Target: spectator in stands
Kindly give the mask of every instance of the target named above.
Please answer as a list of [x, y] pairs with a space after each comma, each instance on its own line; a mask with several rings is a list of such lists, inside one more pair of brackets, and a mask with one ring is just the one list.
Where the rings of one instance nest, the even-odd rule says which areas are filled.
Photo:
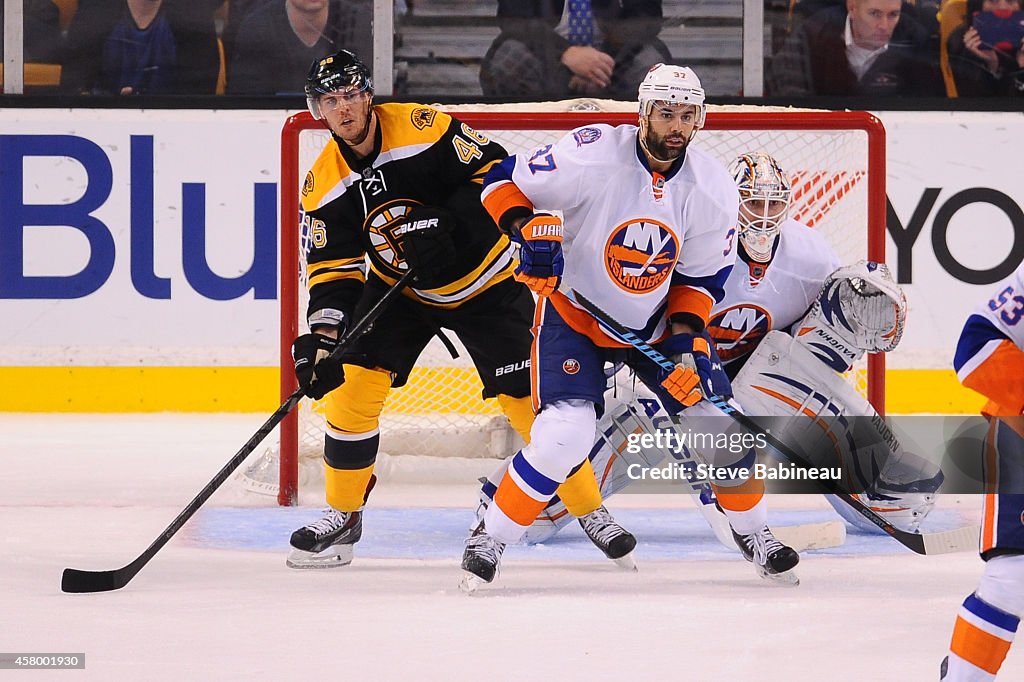
[[[901, 7], [901, 16], [909, 16], [928, 30], [930, 37], [934, 39], [934, 48], [938, 47], [939, 28], [937, 14], [941, 4], [941, 0], [902, 0]], [[796, 24], [823, 9], [830, 7], [845, 7], [847, 0], [797, 0], [791, 7], [793, 23]]]
[[[53, 0], [25, 0], [23, 7], [23, 62], [56, 63], [61, 62], [62, 40], [59, 22], [59, 10]], [[4, 40], [2, 27], [4, 26], [4, 3], [0, 0], [0, 54], [3, 50]]]
[[229, 57], [227, 89], [229, 94], [299, 94], [304, 92], [305, 78], [309, 65], [323, 56], [344, 49], [366, 56], [372, 55], [372, 27], [373, 0], [274, 0], [251, 11], [239, 27], [232, 53]]
[[975, 15], [980, 12], [1016, 12], [1021, 10], [1020, 0], [968, 0], [965, 22], [952, 32], [947, 40], [949, 64], [953, 74], [958, 96], [962, 97], [1024, 94], [1024, 45], [1020, 44], [1012, 47], [998, 45], [991, 48], [983, 44], [979, 32], [971, 25]]
[[221, 37], [225, 51], [229, 58], [234, 52], [235, 40], [240, 26], [253, 11], [277, 0], [229, 0], [228, 7], [227, 20], [221, 33]]
[[943, 96], [945, 92], [938, 65], [938, 54], [928, 48], [929, 32], [908, 15], [903, 15], [901, 0], [846, 0], [845, 7], [828, 7], [815, 13], [795, 27], [772, 61], [768, 81], [768, 94], [786, 96], [826, 95], [837, 96]]
[[636, 86], [653, 64], [673, 61], [668, 48], [657, 36], [661, 28], [663, 14], [661, 0], [498, 0], [498, 22], [502, 31], [483, 58], [480, 78], [483, 95], [522, 98], [558, 98], [572, 96], [601, 96], [635, 100]]
[[80, 0], [76, 14], [68, 31], [68, 50], [61, 84], [72, 93], [137, 95], [144, 94], [214, 94], [220, 62], [213, 14], [223, 0]]

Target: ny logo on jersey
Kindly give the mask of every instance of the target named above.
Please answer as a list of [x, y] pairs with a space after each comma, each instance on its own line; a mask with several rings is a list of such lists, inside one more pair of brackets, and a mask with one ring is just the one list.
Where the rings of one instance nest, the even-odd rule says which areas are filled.
[[654, 219], [633, 219], [622, 223], [613, 229], [605, 247], [605, 262], [608, 275], [621, 288], [630, 293], [642, 294], [655, 290], [669, 278], [677, 260], [679, 249], [677, 237], [666, 225]]
[[714, 340], [720, 357], [725, 363], [752, 352], [757, 345], [772, 328], [771, 314], [762, 307], [747, 303], [730, 307], [715, 314], [707, 325], [708, 332]]

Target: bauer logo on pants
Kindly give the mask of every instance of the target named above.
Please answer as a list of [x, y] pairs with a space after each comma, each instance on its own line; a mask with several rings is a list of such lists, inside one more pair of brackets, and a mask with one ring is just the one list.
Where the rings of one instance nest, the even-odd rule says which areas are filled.
[[678, 244], [676, 236], [661, 222], [651, 219], [634, 219], [621, 224], [612, 231], [605, 248], [605, 262], [608, 275], [621, 289], [634, 294], [647, 293], [656, 289], [669, 278], [677, 260]]

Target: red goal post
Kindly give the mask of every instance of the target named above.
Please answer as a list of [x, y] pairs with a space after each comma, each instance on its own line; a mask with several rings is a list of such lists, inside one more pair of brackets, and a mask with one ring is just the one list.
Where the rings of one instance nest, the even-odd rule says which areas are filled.
[[[693, 139], [696, 146], [722, 144], [721, 160], [728, 162], [727, 155], [767, 148], [792, 177], [796, 218], [811, 225], [855, 213], [839, 231], [852, 248], [838, 250], [845, 265], [855, 257], [884, 262], [886, 221], [885, 130], [879, 118], [865, 112], [769, 110], [752, 107], [729, 110], [710, 108], [704, 129]], [[304, 315], [300, 302], [300, 183], [318, 148], [328, 139], [321, 122], [305, 112], [288, 117], [281, 134], [281, 253], [280, 389], [283, 400], [296, 389], [290, 353], [291, 343], [299, 333]], [[512, 153], [551, 141], [570, 129], [594, 123], [636, 124], [636, 112], [580, 112], [452, 111], [463, 122], [485, 134], [498, 138]], [[284, 505], [295, 505], [298, 496], [299, 422], [297, 409], [282, 422], [280, 432], [278, 503]], [[879, 412], [884, 414], [885, 378], [884, 354], [868, 356], [861, 389]], [[786, 161], [787, 153], [797, 146], [808, 151], [800, 153], [813, 161]], [[858, 141], [830, 147], [823, 141], [855, 136]], [[303, 145], [303, 135], [321, 131], [314, 145]], [[854, 209], [843, 208], [843, 202], [856, 194], [861, 197]], [[846, 168], [845, 156], [858, 158]]]

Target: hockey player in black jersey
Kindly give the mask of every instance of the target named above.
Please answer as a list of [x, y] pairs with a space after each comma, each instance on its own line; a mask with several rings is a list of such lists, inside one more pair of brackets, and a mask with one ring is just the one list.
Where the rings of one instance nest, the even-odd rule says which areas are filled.
[[[304, 180], [301, 199], [311, 245], [307, 258], [310, 302], [307, 313], [311, 332], [298, 337], [292, 346], [296, 377], [311, 398], [326, 397], [325, 479], [328, 510], [326, 516], [292, 533], [288, 565], [297, 569], [348, 565], [362, 530], [362, 508], [375, 481], [373, 470], [379, 443], [378, 419], [388, 392], [405, 384], [420, 352], [441, 327], [452, 330], [464, 344], [482, 380], [485, 398], [496, 398], [515, 430], [527, 439], [533, 419], [529, 366], [534, 301], [528, 289], [513, 279], [513, 249], [480, 203], [482, 179], [490, 167], [508, 155], [500, 145], [446, 113], [418, 104], [391, 103], [375, 105], [369, 70], [353, 53], [344, 50], [313, 63], [305, 89], [310, 111], [333, 135]], [[337, 361], [327, 358], [341, 333], [411, 268], [416, 280]], [[557, 489], [572, 514], [583, 519], [599, 510], [602, 501], [589, 462]], [[509, 366], [520, 368], [510, 372], [496, 371]]]

